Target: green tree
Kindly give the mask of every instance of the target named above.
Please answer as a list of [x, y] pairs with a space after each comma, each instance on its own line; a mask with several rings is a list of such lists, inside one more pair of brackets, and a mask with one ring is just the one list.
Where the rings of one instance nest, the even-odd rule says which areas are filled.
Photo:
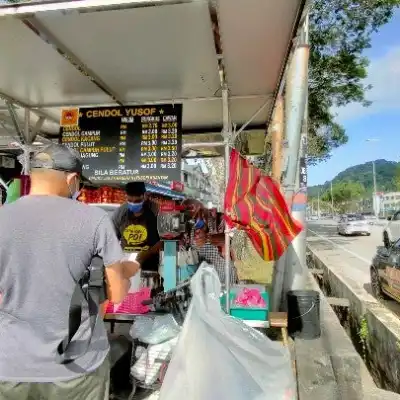
[[395, 175], [393, 179], [393, 184], [396, 190], [399, 191], [400, 191], [400, 165], [398, 164], [395, 171]]
[[[333, 199], [334, 203], [340, 203], [347, 202], [360, 199], [365, 192], [364, 186], [358, 182], [347, 181], [343, 182], [339, 182], [333, 185], [332, 190]], [[331, 202], [331, 193], [330, 189], [325, 191], [321, 197], [323, 201]]]
[[363, 54], [364, 50], [370, 47], [371, 34], [389, 21], [392, 16], [394, 9], [400, 5], [400, 0], [314, 0], [312, 6], [310, 17], [310, 45], [311, 43], [309, 86], [309, 162], [314, 163], [328, 158], [332, 149], [336, 148], [346, 143], [348, 139], [344, 128], [337, 122], [334, 107], [342, 107], [352, 102], [356, 102], [368, 106], [366, 95], [369, 88], [364, 81], [367, 76], [368, 61]]

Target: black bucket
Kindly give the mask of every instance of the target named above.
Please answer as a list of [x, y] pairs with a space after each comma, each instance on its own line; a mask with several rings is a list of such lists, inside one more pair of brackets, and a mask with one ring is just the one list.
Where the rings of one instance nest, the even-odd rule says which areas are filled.
[[289, 291], [287, 295], [288, 315], [288, 329], [289, 335], [295, 338], [308, 339], [312, 339], [319, 338], [321, 334], [320, 319], [320, 299], [319, 292], [308, 290], [295, 290], [293, 291]]

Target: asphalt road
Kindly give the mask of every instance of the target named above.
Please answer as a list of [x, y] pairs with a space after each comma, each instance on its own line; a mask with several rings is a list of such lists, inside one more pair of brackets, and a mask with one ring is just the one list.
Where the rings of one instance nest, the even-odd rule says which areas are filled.
[[[343, 268], [341, 272], [343, 276], [348, 278], [354, 283], [365, 289], [371, 295], [370, 276], [369, 268], [377, 247], [383, 245], [383, 226], [371, 226], [371, 236], [341, 236], [337, 234], [337, 222], [332, 220], [320, 220], [318, 221], [308, 221], [307, 241], [317, 250], [328, 252], [332, 259], [339, 263], [343, 260]], [[394, 301], [384, 301], [385, 306], [400, 316], [400, 305]]]

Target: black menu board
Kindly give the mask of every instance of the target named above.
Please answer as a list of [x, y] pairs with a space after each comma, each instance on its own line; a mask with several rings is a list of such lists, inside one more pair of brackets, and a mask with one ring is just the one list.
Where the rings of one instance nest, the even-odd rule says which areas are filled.
[[93, 182], [103, 182], [154, 181], [181, 181], [182, 119], [182, 104], [163, 104], [160, 105], [117, 107], [83, 108], [63, 110], [61, 121], [61, 137], [62, 143], [79, 151], [83, 159], [85, 176]]

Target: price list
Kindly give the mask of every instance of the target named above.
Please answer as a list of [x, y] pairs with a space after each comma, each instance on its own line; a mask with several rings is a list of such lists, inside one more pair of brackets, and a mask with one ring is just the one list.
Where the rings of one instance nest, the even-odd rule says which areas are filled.
[[63, 143], [79, 151], [84, 161], [85, 175], [94, 182], [114, 182], [143, 181], [181, 181], [182, 119], [182, 105], [175, 105], [165, 104], [154, 106], [85, 108], [66, 110], [61, 119], [61, 139]]

